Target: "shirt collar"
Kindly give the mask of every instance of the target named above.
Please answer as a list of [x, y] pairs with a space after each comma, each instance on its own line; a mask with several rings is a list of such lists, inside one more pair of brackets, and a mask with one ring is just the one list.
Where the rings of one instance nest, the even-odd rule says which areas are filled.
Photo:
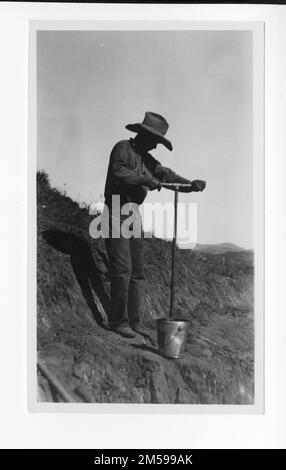
[[136, 146], [135, 139], [134, 138], [130, 138], [129, 141], [131, 145], [135, 148], [138, 148]]

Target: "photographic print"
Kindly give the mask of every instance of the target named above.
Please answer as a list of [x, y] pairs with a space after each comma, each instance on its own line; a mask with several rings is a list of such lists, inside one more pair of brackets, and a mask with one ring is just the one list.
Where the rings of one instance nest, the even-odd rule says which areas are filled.
[[30, 313], [37, 337], [33, 352], [38, 403], [169, 405], [238, 405], [238, 409], [254, 407], [263, 393], [261, 376], [263, 329], [262, 255], [263, 225], [261, 216], [263, 204], [263, 27], [261, 23], [237, 23], [143, 24], [107, 24], [35, 22], [30, 28], [29, 109], [30, 148], [32, 153], [29, 176], [36, 183], [33, 231], [37, 233], [34, 254], [36, 261], [36, 311]]

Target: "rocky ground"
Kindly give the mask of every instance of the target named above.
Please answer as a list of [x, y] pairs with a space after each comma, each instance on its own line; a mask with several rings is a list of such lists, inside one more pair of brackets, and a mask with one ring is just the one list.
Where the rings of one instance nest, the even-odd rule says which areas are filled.
[[[198, 250], [178, 250], [175, 310], [180, 315], [190, 321], [189, 331], [183, 358], [174, 360], [162, 357], [158, 350], [156, 327], [156, 319], [167, 316], [169, 307], [170, 259], [171, 243], [155, 238], [145, 239], [146, 292], [143, 319], [144, 325], [150, 336], [149, 341], [139, 336], [128, 341], [100, 326], [101, 319], [105, 319], [109, 306], [108, 261], [102, 240], [94, 240], [89, 236], [88, 228], [92, 219], [86, 208], [79, 208], [78, 204], [51, 187], [46, 174], [38, 173], [38, 286], [37, 290], [38, 312], [38, 357], [71, 395], [76, 402], [118, 403], [253, 404], [254, 398], [253, 268], [253, 253], [249, 251], [232, 251], [215, 254]], [[38, 401], [59, 401], [63, 400], [39, 370], [38, 375]]]

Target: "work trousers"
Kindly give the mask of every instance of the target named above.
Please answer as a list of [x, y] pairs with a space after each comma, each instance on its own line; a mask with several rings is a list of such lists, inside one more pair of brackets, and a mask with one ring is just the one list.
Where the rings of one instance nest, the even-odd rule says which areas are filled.
[[[112, 324], [139, 321], [141, 312], [144, 292], [144, 243], [141, 216], [139, 220], [140, 228], [140, 237], [134, 236], [127, 238], [120, 232], [119, 237], [112, 237], [112, 233], [105, 240], [106, 248], [110, 263], [111, 291], [111, 307], [109, 315], [109, 323]], [[128, 217], [120, 215], [120, 225]], [[110, 229], [112, 222], [112, 218], [110, 218]]]

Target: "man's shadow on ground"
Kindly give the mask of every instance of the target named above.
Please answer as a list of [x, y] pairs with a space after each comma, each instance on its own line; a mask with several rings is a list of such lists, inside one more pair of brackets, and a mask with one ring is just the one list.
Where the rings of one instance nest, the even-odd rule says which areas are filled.
[[[71, 265], [84, 297], [91, 312], [95, 320], [100, 327], [105, 327], [104, 319], [94, 299], [92, 290], [94, 290], [99, 299], [108, 318], [110, 307], [110, 298], [106, 291], [103, 279], [103, 273], [99, 266], [97, 266], [94, 260], [91, 249], [88, 242], [72, 234], [63, 232], [56, 230], [47, 230], [42, 232], [43, 238], [53, 247], [63, 253], [70, 255]], [[108, 261], [105, 254], [101, 253], [105, 265]]]

